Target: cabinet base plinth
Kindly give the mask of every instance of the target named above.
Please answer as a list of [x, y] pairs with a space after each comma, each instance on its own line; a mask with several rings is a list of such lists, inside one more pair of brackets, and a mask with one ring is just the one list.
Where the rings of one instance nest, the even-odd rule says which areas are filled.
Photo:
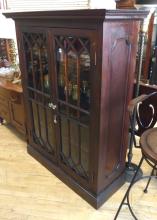
[[96, 209], [98, 209], [107, 199], [123, 185], [125, 181], [125, 175], [124, 173], [106, 188], [98, 195], [95, 195], [91, 193], [91, 192], [84, 188], [82, 186], [69, 176], [62, 170], [49, 160], [46, 158], [39, 152], [35, 149], [29, 145], [28, 144], [27, 150], [30, 155], [36, 159], [51, 172], [63, 182], [67, 185], [79, 195], [84, 199], [91, 205]]

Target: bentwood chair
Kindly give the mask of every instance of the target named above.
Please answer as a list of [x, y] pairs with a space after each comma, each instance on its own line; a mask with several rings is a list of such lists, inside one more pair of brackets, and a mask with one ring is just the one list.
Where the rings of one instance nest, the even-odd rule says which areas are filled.
[[[151, 128], [153, 119], [152, 119], [149, 124], [145, 125], [145, 130], [142, 134], [140, 138], [141, 158], [133, 177], [125, 194], [120, 205], [116, 214], [114, 220], [116, 220], [120, 212], [123, 205], [127, 205], [133, 217], [137, 220], [137, 218], [130, 204], [130, 199], [129, 195], [130, 195], [131, 188], [133, 193], [134, 192], [132, 188], [132, 187], [135, 187], [135, 183], [142, 179], [148, 178], [148, 181], [143, 191], [146, 193], [148, 192], [148, 187], [152, 178], [156, 178], [157, 176], [153, 174], [156, 169], [157, 171], [157, 127], [155, 127]], [[136, 109], [136, 114], [134, 114], [133, 119], [138, 118], [138, 124], [140, 122], [139, 109], [139, 105], [146, 101], [146, 99], [148, 104], [149, 102], [147, 101], [157, 94], [156, 92], [148, 95], [142, 95], [132, 100], [130, 104], [129, 105], [129, 111], [133, 113]], [[144, 160], [149, 164], [152, 169], [151, 174], [148, 176], [143, 176], [139, 178], [137, 178], [138, 174], [140, 170]], [[153, 109], [152, 110], [152, 118], [156, 117], [157, 107], [155, 104], [155, 110], [153, 105], [149, 103], [149, 108]], [[134, 140], [135, 138], [134, 136], [136, 132], [133, 126], [133, 120], [131, 123], [131, 129], [133, 129], [132, 133], [133, 137]], [[153, 122], [154, 126], [155, 122]], [[136, 122], [135, 125], [137, 125]]]

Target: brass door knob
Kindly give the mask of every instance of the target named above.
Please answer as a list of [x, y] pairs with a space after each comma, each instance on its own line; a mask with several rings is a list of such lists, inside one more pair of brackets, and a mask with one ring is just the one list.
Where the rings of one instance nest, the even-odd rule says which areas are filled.
[[48, 103], [49, 108], [52, 108], [54, 111], [57, 107], [58, 106], [52, 103]]

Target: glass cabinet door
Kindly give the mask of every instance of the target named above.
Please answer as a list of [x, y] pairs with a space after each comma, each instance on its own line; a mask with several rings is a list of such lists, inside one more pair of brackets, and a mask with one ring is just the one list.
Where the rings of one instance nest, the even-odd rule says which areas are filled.
[[76, 174], [87, 181], [89, 177], [89, 152], [90, 154], [89, 142], [90, 112], [91, 108], [91, 86], [90, 77], [92, 68], [91, 57], [91, 41], [90, 37], [82, 35], [83, 36], [75, 35], [70, 30], [68, 35], [65, 31], [65, 33], [54, 34], [53, 38], [55, 50], [56, 81], [57, 81], [56, 89], [57, 91], [57, 100], [59, 120], [60, 144], [60, 161], [65, 169], [70, 169], [70, 173]]
[[49, 155], [55, 155], [56, 144], [55, 129], [53, 121], [52, 109], [49, 107], [51, 102], [50, 89], [51, 91], [50, 82], [49, 68], [48, 59], [47, 42], [46, 37], [46, 33], [38, 31], [34, 31], [30, 32], [27, 31], [22, 33], [23, 37], [24, 48], [25, 56], [26, 67], [27, 77], [27, 90], [29, 106], [31, 116], [32, 124], [32, 130], [33, 142], [38, 146], [44, 150]]

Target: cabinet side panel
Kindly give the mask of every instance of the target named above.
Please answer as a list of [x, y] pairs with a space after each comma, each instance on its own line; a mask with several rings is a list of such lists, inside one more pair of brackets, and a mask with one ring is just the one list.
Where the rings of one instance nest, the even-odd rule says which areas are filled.
[[124, 171], [125, 165], [125, 159], [127, 146], [128, 130], [128, 121], [127, 108], [128, 102], [131, 98], [133, 85], [134, 74], [136, 55], [137, 44], [138, 22], [128, 21], [124, 22], [108, 22], [104, 23], [103, 46], [103, 55], [102, 76], [101, 105], [100, 138], [100, 146], [101, 146], [99, 162], [99, 173], [98, 188], [102, 190], [106, 186], [116, 179]]

